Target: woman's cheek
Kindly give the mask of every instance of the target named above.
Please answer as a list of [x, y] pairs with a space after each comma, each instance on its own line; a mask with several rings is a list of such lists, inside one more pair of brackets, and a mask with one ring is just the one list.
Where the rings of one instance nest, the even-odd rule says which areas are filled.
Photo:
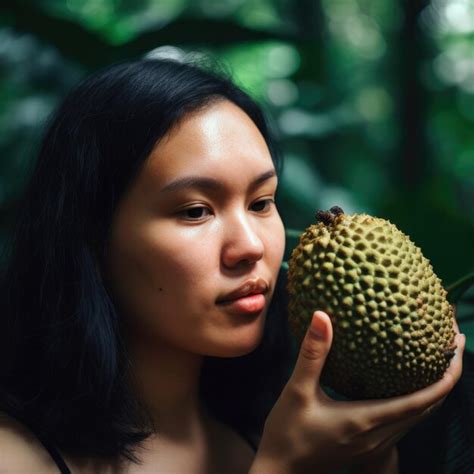
[[275, 255], [279, 261], [278, 265], [280, 265], [282, 259], [283, 259], [285, 248], [286, 242], [285, 235], [285, 231], [283, 223], [279, 215], [278, 216], [275, 222], [274, 230], [270, 234], [271, 239], [270, 246], [274, 251]]

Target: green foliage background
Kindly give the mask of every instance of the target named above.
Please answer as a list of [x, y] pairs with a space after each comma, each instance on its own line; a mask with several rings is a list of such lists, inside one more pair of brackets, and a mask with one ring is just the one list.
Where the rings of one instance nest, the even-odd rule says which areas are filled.
[[[3, 0], [0, 15], [0, 245], [10, 230], [16, 203], [37, 150], [38, 142], [47, 116], [71, 87], [88, 72], [117, 60], [155, 54], [212, 53], [229, 67], [238, 83], [263, 104], [278, 131], [286, 165], [280, 189], [280, 211], [288, 228], [300, 230], [314, 222], [314, 211], [339, 205], [347, 212], [364, 212], [390, 219], [421, 247], [446, 286], [474, 269], [474, 19], [474, 2], [465, 0], [51, 0]], [[468, 334], [468, 346], [474, 350], [473, 295], [471, 290], [459, 305], [460, 328]], [[286, 259], [297, 240], [288, 236]]]

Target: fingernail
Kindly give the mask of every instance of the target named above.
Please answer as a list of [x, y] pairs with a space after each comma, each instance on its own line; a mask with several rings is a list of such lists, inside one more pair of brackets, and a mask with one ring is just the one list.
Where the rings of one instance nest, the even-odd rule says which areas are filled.
[[[319, 339], [324, 339], [325, 337], [326, 326], [319, 316], [316, 314], [314, 314], [311, 322], [310, 329], [310, 333]], [[321, 315], [321, 312], [317, 312], [315, 313], [320, 313]]]

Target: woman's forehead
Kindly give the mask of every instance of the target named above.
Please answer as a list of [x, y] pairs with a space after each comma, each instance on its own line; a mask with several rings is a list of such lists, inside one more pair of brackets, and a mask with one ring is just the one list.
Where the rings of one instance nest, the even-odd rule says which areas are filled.
[[154, 185], [165, 186], [172, 180], [179, 176], [202, 174], [218, 178], [237, 173], [249, 174], [249, 178], [256, 174], [261, 174], [273, 168], [273, 163], [266, 142], [254, 122], [238, 107], [227, 100], [214, 104], [210, 107], [191, 114], [183, 119], [153, 150], [145, 166], [145, 173], [154, 181]]

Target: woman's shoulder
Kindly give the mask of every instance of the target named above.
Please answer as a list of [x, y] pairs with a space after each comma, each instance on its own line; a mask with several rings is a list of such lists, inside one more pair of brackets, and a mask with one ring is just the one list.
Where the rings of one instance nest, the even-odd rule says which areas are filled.
[[34, 472], [40, 474], [47, 474], [52, 473], [57, 474], [58, 469], [48, 452], [34, 434], [22, 424], [5, 413], [0, 412], [0, 472]]

